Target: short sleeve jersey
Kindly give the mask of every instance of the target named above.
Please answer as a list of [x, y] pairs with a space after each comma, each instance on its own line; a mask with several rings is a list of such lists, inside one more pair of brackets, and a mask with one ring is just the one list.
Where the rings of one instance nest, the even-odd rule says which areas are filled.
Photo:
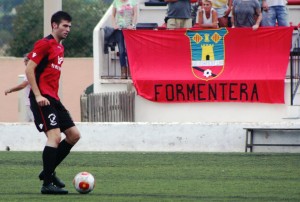
[[124, 1], [118, 0], [114, 0], [113, 5], [114, 8], [116, 8], [116, 22], [118, 26], [122, 28], [126, 28], [132, 24], [133, 17], [134, 13], [133, 8], [137, 5], [137, 1], [135, 0], [130, 0]]
[[[35, 72], [36, 81], [40, 91], [42, 95], [48, 95], [52, 97], [57, 100], [59, 100], [58, 92], [59, 86], [59, 81], [61, 73], [61, 68], [64, 58], [64, 49], [63, 45], [57, 42], [52, 35], [50, 35], [36, 42], [32, 51], [28, 54], [28, 58], [36, 63], [37, 65]], [[30, 96], [34, 96], [31, 91]]]

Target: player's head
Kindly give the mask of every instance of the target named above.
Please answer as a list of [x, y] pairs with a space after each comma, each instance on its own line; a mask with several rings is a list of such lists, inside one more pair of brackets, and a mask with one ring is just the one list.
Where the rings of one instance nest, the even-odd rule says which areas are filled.
[[65, 39], [70, 31], [71, 24], [72, 18], [67, 12], [61, 11], [57, 11], [59, 12], [54, 13], [51, 18], [51, 22], [52, 32], [59, 40], [64, 39]]

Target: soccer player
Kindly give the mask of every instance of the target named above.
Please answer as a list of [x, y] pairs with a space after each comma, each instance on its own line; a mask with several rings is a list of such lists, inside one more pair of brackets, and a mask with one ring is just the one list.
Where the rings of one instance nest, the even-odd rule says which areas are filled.
[[[47, 137], [46, 145], [45, 145], [42, 156], [43, 164], [43, 170], [38, 177], [44, 181], [41, 189], [41, 194], [68, 194], [67, 190], [63, 188], [66, 185], [56, 176], [55, 169], [64, 159], [70, 152], [71, 148], [75, 145], [80, 138], [80, 133], [73, 121], [69, 113], [60, 101], [58, 94], [59, 82], [62, 66], [64, 59], [64, 48], [62, 44], [62, 40], [67, 38], [70, 31], [72, 18], [69, 14], [63, 11], [58, 11], [52, 15], [51, 20], [52, 33], [48, 36], [35, 42], [33, 50], [28, 55], [29, 61], [26, 68], [26, 75], [31, 88], [30, 94], [29, 96], [31, 108], [34, 116], [36, 126], [39, 131], [45, 133]], [[65, 133], [65, 139], [61, 140], [61, 132]]]

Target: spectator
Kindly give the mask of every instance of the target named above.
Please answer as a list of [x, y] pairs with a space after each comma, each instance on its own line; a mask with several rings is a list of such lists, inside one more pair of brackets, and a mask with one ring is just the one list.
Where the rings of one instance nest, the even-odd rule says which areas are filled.
[[251, 27], [254, 29], [252, 30], [257, 30], [259, 26], [262, 19], [262, 16], [260, 4], [259, 4], [258, 0], [234, 0], [233, 4], [232, 15], [232, 27]]
[[164, 1], [168, 3], [167, 20], [167, 27], [168, 29], [183, 28], [191, 28], [192, 26], [191, 9], [191, 5], [190, 0], [166, 0]]
[[198, 18], [199, 26], [205, 28], [218, 28], [218, 18], [217, 13], [213, 7], [212, 9], [212, 1], [210, 0], [203, 0], [202, 7], [198, 14]]
[[[31, 122], [35, 119], [33, 119], [33, 115], [30, 108], [30, 102], [28, 97], [29, 95], [30, 90], [30, 86], [26, 76], [25, 75], [23, 82], [18, 85], [13, 87], [6, 90], [5, 91], [5, 95], [6, 95], [13, 92], [19, 91], [25, 88], [26, 97], [25, 106], [25, 121], [30, 122]], [[28, 56], [27, 58], [28, 53], [27, 52], [24, 56], [24, 63], [26, 67], [27, 65], [27, 64], [29, 60]]]
[[126, 57], [126, 50], [123, 33], [122, 34], [122, 29], [135, 29], [135, 27], [137, 20], [137, 1], [135, 0], [114, 0], [113, 4], [112, 19], [113, 26], [116, 31], [115, 35], [118, 45], [120, 61], [121, 69], [121, 79], [127, 79], [128, 77], [128, 67]]
[[285, 0], [262, 0], [262, 8], [264, 13], [263, 26], [275, 26], [277, 21], [278, 25], [279, 26], [289, 26], [288, 21], [288, 17], [287, 6], [286, 8], [287, 1]]
[[216, 10], [218, 18], [219, 26], [222, 27], [228, 27], [228, 17], [231, 11], [232, 5], [232, 0], [212, 0], [212, 7]]
[[191, 11], [192, 25], [193, 27], [196, 23], [196, 20], [198, 11], [199, 5], [202, 4], [202, 0], [198, 0], [200, 1], [196, 0], [197, 1], [192, 0], [191, 1]]
[[260, 4], [261, 8], [262, 16], [262, 18], [260, 26], [265, 27], [265, 26], [269, 26], [268, 23], [268, 15], [267, 17], [268, 13], [263, 9], [262, 1], [264, 0], [258, 0]]

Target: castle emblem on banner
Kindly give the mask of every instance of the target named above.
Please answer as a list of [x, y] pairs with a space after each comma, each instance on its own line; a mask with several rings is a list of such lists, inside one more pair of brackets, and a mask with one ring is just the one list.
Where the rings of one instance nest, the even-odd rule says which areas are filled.
[[224, 67], [224, 62], [225, 58], [224, 53], [225, 48], [224, 47], [224, 37], [228, 32], [226, 28], [220, 28], [222, 29], [206, 30], [200, 30], [194, 31], [190, 30], [186, 33], [190, 40], [191, 49], [192, 67], [192, 72], [196, 78], [207, 81], [215, 78], [222, 74]]

